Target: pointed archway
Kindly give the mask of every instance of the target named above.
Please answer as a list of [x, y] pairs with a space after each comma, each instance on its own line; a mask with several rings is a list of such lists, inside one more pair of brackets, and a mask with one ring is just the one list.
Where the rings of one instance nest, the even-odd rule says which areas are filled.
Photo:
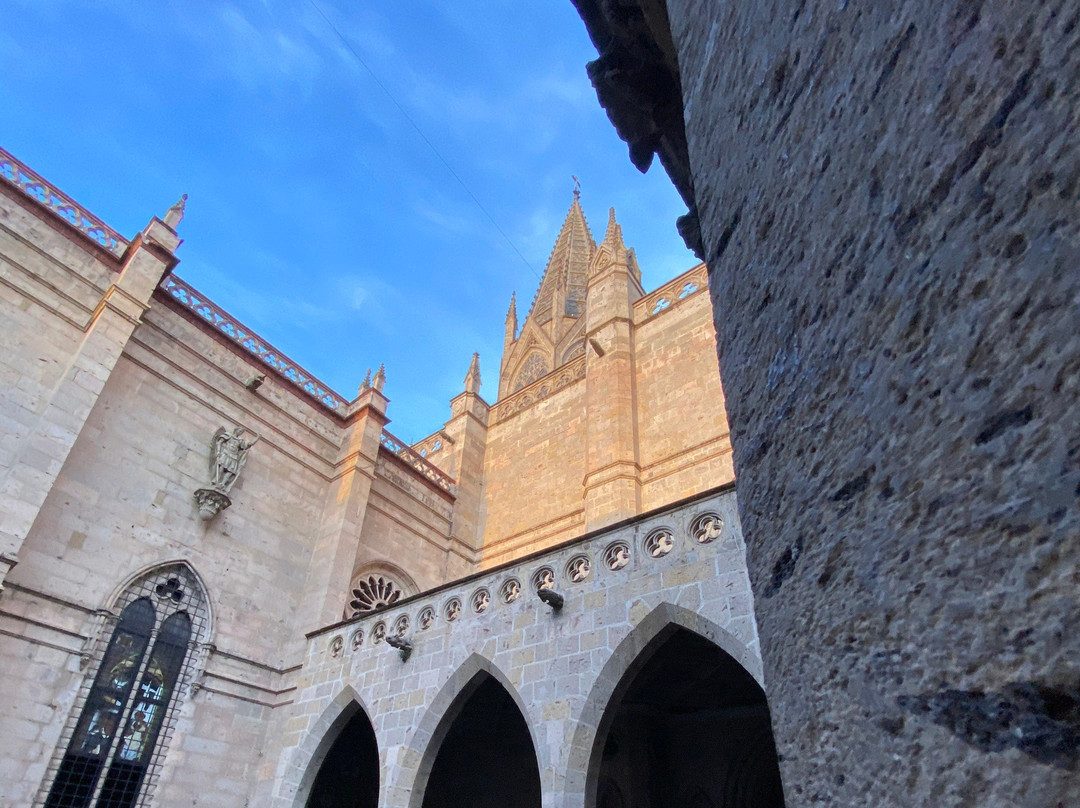
[[344, 723], [322, 761], [307, 798], [306, 808], [378, 808], [380, 766], [377, 743], [373, 728], [364, 710], [355, 705], [352, 715]]
[[763, 689], [737, 660], [705, 637], [683, 627], [669, 626], [642, 650], [615, 689], [596, 734], [589, 781], [592, 793], [585, 804], [603, 808], [638, 808], [642, 806], [687, 805], [696, 808], [784, 808], [784, 799], [768, 708]]
[[463, 690], [443, 718], [444, 725], [433, 735], [438, 745], [426, 753], [433, 758], [425, 783], [417, 783], [422, 790], [422, 808], [504, 808], [509, 805], [525, 808], [541, 808], [540, 776], [533, 741], [526, 722], [512, 697], [498, 680], [486, 672], [480, 672]]

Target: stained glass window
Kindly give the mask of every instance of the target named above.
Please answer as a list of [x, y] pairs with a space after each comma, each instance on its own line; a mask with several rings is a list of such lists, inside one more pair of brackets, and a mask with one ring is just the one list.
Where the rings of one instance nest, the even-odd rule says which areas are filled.
[[119, 603], [125, 603], [88, 692], [71, 729], [62, 759], [58, 760], [55, 778], [44, 802], [44, 808], [133, 808], [146, 805], [149, 798], [146, 782], [163, 755], [163, 745], [174, 720], [178, 686], [192, 673], [194, 641], [207, 639], [209, 626], [205, 594], [192, 571], [183, 564], [171, 564], [146, 574], [126, 590]]
[[191, 624], [187, 615], [182, 612], [172, 615], [164, 621], [133, 699], [133, 706], [128, 716], [98, 801], [99, 808], [128, 808], [133, 805], [144, 775], [182, 664], [186, 653]]
[[148, 598], [139, 598], [124, 609], [85, 703], [81, 716], [46, 803], [47, 808], [79, 808], [89, 805], [104, 763], [121, 720], [124, 708], [137, 675], [154, 625], [155, 611]]

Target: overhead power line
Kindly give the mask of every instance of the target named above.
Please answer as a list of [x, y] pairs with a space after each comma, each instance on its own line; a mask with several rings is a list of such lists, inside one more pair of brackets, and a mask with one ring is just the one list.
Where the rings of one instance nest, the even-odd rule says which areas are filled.
[[539, 280], [540, 276], [495, 219], [427, 136], [408, 112], [337, 27], [314, 0], [308, 0], [311, 5], [333, 31], [347, 49], [396, 107], [420, 137], [483, 213], [522, 261]]

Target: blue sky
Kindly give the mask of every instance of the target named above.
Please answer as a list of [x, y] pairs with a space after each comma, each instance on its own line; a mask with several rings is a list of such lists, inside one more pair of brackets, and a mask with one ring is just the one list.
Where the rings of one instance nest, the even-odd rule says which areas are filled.
[[[609, 205], [615, 207], [629, 245], [636, 247], [648, 290], [697, 263], [676, 234], [674, 220], [686, 210], [658, 164], [645, 176], [636, 171], [595, 97], [583, 67], [596, 54], [570, 0], [395, 0], [235, 0], [0, 0], [0, 144], [128, 238], [186, 193], [190, 194], [176, 273], [350, 400], [368, 367], [386, 363], [392, 432], [411, 442], [430, 434], [448, 417], [448, 399], [459, 392], [473, 351], [480, 351], [484, 397], [495, 400], [504, 318], [511, 292], [516, 289], [523, 318], [572, 197], [572, 174], [582, 181], [582, 202], [595, 236], [602, 237]], [[429, 140], [512, 241], [512, 248], [423, 138]], [[370, 69], [366, 70], [319, 13], [320, 8]]]

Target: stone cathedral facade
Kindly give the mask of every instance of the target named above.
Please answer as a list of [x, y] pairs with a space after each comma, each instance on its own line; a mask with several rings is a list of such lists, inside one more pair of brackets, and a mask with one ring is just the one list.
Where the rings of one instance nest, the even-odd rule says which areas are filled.
[[738, 511], [705, 264], [649, 292], [613, 213], [595, 236], [575, 194], [536, 295], [520, 321], [516, 300], [509, 303], [496, 402], [480, 397], [480, 359], [474, 355], [446, 423], [412, 446], [388, 432], [387, 372], [380, 368], [351, 401], [340, 396], [182, 280], [177, 273], [183, 201], [128, 240], [10, 155], [0, 151], [0, 676], [0, 806], [61, 808], [187, 807], [374, 808], [378, 806], [779, 806], [783, 804]]

